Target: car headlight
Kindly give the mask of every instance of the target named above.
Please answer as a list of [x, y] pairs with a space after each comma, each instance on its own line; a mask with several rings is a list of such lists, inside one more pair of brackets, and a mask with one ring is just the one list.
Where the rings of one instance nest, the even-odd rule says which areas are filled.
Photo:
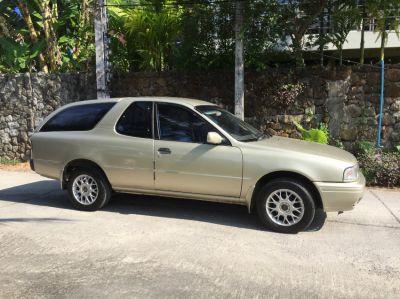
[[349, 182], [356, 181], [358, 178], [359, 167], [358, 165], [354, 165], [354, 166], [346, 168], [344, 171], [343, 177], [343, 181], [345, 182]]

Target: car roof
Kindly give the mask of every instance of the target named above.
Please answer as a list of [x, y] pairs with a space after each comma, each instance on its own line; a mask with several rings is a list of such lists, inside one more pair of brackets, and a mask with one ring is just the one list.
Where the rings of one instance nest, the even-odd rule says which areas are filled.
[[147, 96], [145, 97], [128, 97], [116, 98], [92, 100], [88, 100], [71, 103], [70, 105], [78, 105], [96, 103], [103, 103], [116, 102], [129, 101], [133, 102], [134, 101], [149, 101], [162, 102], [180, 104], [184, 104], [188, 106], [192, 106], [193, 107], [201, 105], [215, 105], [215, 104], [205, 101], [195, 99], [176, 97], [171, 97], [151, 96]]

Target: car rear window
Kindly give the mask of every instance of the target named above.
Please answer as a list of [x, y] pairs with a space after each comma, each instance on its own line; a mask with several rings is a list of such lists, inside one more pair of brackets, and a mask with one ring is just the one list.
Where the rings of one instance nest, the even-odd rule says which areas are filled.
[[134, 102], [127, 108], [118, 121], [116, 127], [116, 131], [121, 134], [134, 137], [147, 138], [152, 138], [152, 124], [153, 102]]
[[97, 124], [104, 116], [115, 104], [115, 102], [111, 102], [109, 103], [87, 104], [83, 105], [73, 106], [65, 109], [58, 113], [49, 120], [44, 124], [40, 131], [42, 132], [57, 131], [87, 131], [93, 129]]

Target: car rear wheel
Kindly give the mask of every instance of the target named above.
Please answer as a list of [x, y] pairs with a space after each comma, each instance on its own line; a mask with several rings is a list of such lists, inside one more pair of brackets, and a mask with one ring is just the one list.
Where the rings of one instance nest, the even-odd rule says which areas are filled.
[[286, 179], [279, 179], [271, 181], [262, 187], [257, 194], [257, 200], [256, 205], [258, 216], [261, 222], [270, 230], [282, 233], [296, 233], [306, 229], [311, 223], [315, 214], [315, 203], [310, 193], [303, 184], [293, 179], [288, 178]]
[[93, 169], [83, 169], [79, 168], [74, 170], [69, 179], [67, 187], [71, 204], [77, 209], [87, 211], [94, 211], [103, 207], [110, 200], [112, 191], [107, 180], [101, 172]]

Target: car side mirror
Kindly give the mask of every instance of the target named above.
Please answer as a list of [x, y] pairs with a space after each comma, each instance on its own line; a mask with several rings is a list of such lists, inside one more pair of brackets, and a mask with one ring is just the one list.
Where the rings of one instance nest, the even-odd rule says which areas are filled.
[[222, 144], [223, 140], [223, 139], [220, 134], [219, 134], [215, 132], [208, 132], [207, 137], [207, 143], [210, 144], [217, 145]]

